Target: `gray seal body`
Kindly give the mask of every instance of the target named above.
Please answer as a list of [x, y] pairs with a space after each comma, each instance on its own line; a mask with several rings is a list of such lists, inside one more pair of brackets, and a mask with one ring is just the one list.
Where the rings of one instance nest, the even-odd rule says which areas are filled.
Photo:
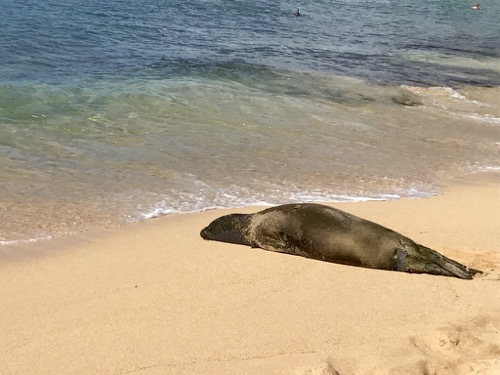
[[301, 204], [288, 204], [274, 207], [252, 214], [234, 214], [222, 216], [203, 229], [200, 234], [205, 239], [240, 244], [277, 252], [301, 256], [308, 258], [329, 262], [376, 269], [400, 271], [414, 273], [425, 273], [470, 279], [480, 271], [471, 269], [436, 252], [388, 228], [326, 205], [305, 203]]

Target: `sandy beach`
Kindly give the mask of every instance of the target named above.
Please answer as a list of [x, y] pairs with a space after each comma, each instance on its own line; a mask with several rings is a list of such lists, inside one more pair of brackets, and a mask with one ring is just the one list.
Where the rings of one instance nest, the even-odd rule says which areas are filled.
[[0, 247], [0, 327], [0, 373], [5, 374], [322, 374], [358, 375], [369, 374], [500, 374], [500, 173], [487, 173], [451, 183], [441, 194], [432, 198], [377, 202], [336, 203], [332, 205], [395, 230], [460, 262], [485, 272], [470, 281], [444, 277], [365, 269], [327, 263], [241, 246], [202, 240], [199, 231], [215, 218], [230, 212], [256, 212], [259, 207], [236, 210], [215, 210], [192, 214], [172, 215], [115, 229], [56, 239]]

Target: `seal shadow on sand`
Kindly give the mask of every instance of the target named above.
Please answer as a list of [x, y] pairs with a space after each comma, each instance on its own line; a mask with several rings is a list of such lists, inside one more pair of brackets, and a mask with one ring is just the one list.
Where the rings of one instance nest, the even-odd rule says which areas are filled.
[[287, 204], [266, 209], [253, 214], [232, 214], [223, 216], [216, 219], [200, 232], [201, 237], [207, 240], [213, 240], [237, 244], [329, 262], [367, 268], [415, 273], [424, 273], [468, 279], [472, 279], [474, 275], [482, 272], [459, 263], [392, 230], [375, 223], [329, 206], [310, 203]]

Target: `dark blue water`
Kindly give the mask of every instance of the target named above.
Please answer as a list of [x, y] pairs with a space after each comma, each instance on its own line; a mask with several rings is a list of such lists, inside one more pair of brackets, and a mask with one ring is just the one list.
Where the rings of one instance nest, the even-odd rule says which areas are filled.
[[[479, 61], [500, 59], [500, 4], [496, 1], [485, 2], [481, 11], [471, 9], [472, 2], [467, 0], [397, 1], [375, 0], [311, 1], [306, 3], [283, 1], [150, 1], [136, 2], [119, 0], [109, 1], [17, 1], [3, 0], [0, 5], [0, 54], [1, 78], [3, 82], [38, 81], [52, 83], [63, 83], [76, 79], [121, 79], [126, 76], [149, 78], [166, 77], [173, 75], [212, 74], [220, 67], [235, 69], [237, 74], [251, 66], [278, 68], [293, 71], [318, 71], [391, 82], [446, 86], [462, 84], [498, 85], [500, 81], [498, 60], [493, 67], [444, 65], [434, 59], [408, 60], [405, 53], [436, 53], [445, 58], [470, 57]], [[300, 7], [303, 17], [292, 17], [296, 7]]]

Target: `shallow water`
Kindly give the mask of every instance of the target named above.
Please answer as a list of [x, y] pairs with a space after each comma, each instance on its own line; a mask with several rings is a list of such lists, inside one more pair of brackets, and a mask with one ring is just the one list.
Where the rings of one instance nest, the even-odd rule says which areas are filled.
[[2, 37], [0, 43], [0, 239], [3, 243], [63, 234], [139, 220], [161, 214], [196, 211], [209, 208], [305, 201], [392, 199], [402, 196], [426, 196], [437, 192], [440, 178], [500, 167], [500, 47], [498, 43], [500, 4], [484, 4], [481, 11], [470, 10], [469, 3], [404, 1], [394, 4], [379, 0], [336, 3], [317, 1], [300, 6], [303, 17], [294, 17], [288, 3], [203, 1], [183, 2], [151, 2], [141, 6], [117, 0], [105, 3], [1, 2]]

